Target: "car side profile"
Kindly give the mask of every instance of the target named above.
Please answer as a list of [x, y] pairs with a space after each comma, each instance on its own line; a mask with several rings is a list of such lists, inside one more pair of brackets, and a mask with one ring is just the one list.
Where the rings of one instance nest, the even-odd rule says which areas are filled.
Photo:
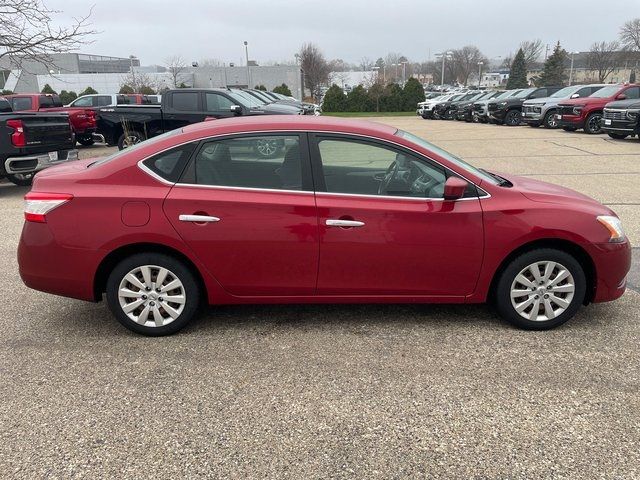
[[[210, 304], [305, 303], [494, 303], [501, 317], [524, 329], [551, 329], [569, 320], [584, 303], [612, 301], [624, 294], [631, 259], [630, 246], [616, 213], [594, 200], [568, 189], [532, 179], [480, 170], [417, 136], [386, 125], [327, 117], [303, 116], [254, 116], [203, 122], [169, 132], [104, 158], [80, 161], [42, 171], [35, 178], [33, 188], [25, 197], [25, 220], [18, 251], [19, 270], [24, 283], [33, 289], [88, 301], [106, 300], [115, 317], [126, 327], [141, 334], [156, 336], [175, 333], [193, 319], [202, 300]], [[277, 141], [284, 146], [276, 157], [258, 156], [253, 146], [257, 140]]]

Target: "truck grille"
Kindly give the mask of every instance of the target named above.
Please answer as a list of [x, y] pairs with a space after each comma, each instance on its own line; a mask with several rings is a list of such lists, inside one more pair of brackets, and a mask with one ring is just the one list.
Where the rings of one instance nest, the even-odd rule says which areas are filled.
[[541, 113], [542, 108], [540, 107], [542, 106], [524, 105], [523, 108], [523, 112], [526, 113]]
[[489, 103], [488, 106], [488, 111], [493, 111], [497, 110], [497, 104], [495, 103]]
[[604, 119], [619, 120], [626, 120], [626, 111], [624, 110], [618, 110], [606, 109], [605, 107], [604, 112]]

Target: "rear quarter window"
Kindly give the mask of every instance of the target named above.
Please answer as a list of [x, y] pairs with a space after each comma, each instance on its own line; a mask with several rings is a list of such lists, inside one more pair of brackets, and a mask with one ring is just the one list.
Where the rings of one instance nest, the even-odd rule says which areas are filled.
[[178, 181], [189, 159], [195, 148], [196, 144], [192, 142], [188, 144], [182, 145], [159, 153], [143, 161], [143, 165], [155, 174], [168, 181], [174, 183]]

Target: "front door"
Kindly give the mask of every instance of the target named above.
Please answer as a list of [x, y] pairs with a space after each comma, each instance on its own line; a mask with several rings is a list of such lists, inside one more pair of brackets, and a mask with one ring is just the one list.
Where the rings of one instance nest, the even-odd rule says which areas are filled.
[[318, 220], [320, 228], [320, 258], [317, 295], [426, 296], [460, 299], [474, 291], [481, 265], [483, 250], [483, 229], [481, 207], [475, 188], [470, 187], [466, 198], [456, 201], [443, 201], [444, 181], [453, 173], [436, 163], [385, 143], [335, 135], [312, 137], [312, 150], [314, 158], [314, 176], [320, 190], [317, 194]]
[[[165, 213], [186, 244], [191, 248], [225, 290], [236, 296], [288, 296], [313, 295], [315, 291], [318, 263], [318, 230], [316, 208], [311, 179], [306, 137], [295, 134], [237, 136], [204, 141], [194, 155], [180, 182], [173, 187], [164, 203]], [[268, 155], [262, 154], [257, 146], [266, 142], [278, 147]]]

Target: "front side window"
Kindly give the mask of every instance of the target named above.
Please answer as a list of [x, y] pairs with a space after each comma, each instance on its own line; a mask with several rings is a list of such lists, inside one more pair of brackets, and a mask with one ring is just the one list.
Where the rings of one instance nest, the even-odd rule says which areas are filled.
[[547, 91], [548, 90], [543, 88], [536, 91], [532, 93], [530, 99], [543, 98], [544, 98], [548, 96]]
[[446, 170], [441, 166], [420, 160], [410, 155], [382, 145], [356, 140], [319, 139], [318, 144], [326, 190], [331, 193], [427, 198], [443, 198]]
[[198, 111], [198, 92], [174, 92], [172, 95], [172, 105], [175, 110], [184, 111]]
[[296, 135], [270, 135], [266, 136], [252, 136], [206, 141], [196, 155], [191, 167], [182, 182], [202, 185], [269, 189], [280, 190], [303, 190], [303, 160], [300, 147], [300, 138]]
[[598, 90], [591, 95], [591, 97], [598, 98], [606, 98], [610, 97], [614, 95], [620, 90], [620, 86], [618, 85], [613, 85], [605, 87], [604, 87]]
[[231, 106], [235, 105], [232, 101], [225, 96], [218, 93], [206, 93], [205, 99], [206, 103], [206, 111], [211, 112], [230, 111]]
[[631, 87], [624, 91], [623, 93], [626, 97], [628, 99], [636, 99], [640, 98], [640, 87]]
[[72, 104], [72, 106], [77, 107], [88, 107], [92, 106], [92, 98], [94, 97], [82, 97], [75, 100]]

